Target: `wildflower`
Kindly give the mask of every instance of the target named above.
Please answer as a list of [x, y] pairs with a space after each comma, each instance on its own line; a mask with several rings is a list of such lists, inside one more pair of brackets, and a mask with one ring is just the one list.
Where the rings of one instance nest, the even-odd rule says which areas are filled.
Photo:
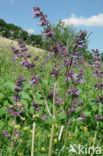
[[54, 34], [53, 30], [49, 27], [47, 27], [46, 29], [45, 27], [44, 33], [45, 37], [49, 37], [52, 38]]
[[64, 46], [62, 42], [58, 41], [59, 42], [54, 42], [52, 46], [50, 47], [50, 51], [55, 54], [61, 54], [61, 56], [65, 56], [68, 55], [68, 51], [66, 47]]
[[44, 120], [48, 119], [48, 116], [42, 116], [41, 119]]
[[20, 129], [20, 125], [15, 125], [15, 129]]
[[40, 26], [43, 26], [47, 25], [47, 27], [50, 22], [46, 19], [47, 17], [47, 15], [42, 15], [40, 19]]
[[38, 114], [36, 114], [32, 116], [35, 117], [33, 118], [41, 116]]
[[15, 136], [18, 137], [20, 136], [20, 134], [19, 130], [16, 130], [15, 132]]
[[57, 145], [58, 140], [56, 137], [54, 140], [55, 145], [56, 143]]
[[71, 134], [69, 134], [69, 139], [71, 140], [75, 138], [75, 136]]
[[72, 107], [75, 107], [82, 104], [82, 101], [78, 100], [76, 101], [74, 101]]
[[41, 110], [42, 108], [42, 107], [38, 105], [34, 100], [32, 103], [33, 107], [34, 106], [37, 111]]
[[88, 130], [86, 126], [84, 128], [85, 133], [86, 132], [88, 131]]
[[99, 121], [102, 120], [103, 120], [103, 116], [95, 115], [94, 118]]
[[29, 82], [30, 86], [32, 84], [36, 84], [37, 83], [39, 79], [38, 75], [32, 77], [32, 81]]
[[72, 88], [69, 92], [69, 94], [73, 97], [78, 97], [80, 93], [80, 91], [76, 88]]
[[7, 111], [12, 115], [10, 116], [20, 116], [20, 113], [21, 115], [23, 108], [24, 110], [24, 105], [23, 104], [20, 106], [19, 106], [16, 104], [12, 105], [11, 107], [7, 107]]
[[56, 123], [53, 125], [57, 128], [58, 128], [58, 124]]
[[75, 109], [71, 108], [68, 110], [68, 115], [69, 117], [71, 113], [75, 111]]
[[5, 137], [10, 137], [10, 133], [7, 133], [6, 129], [5, 131], [4, 129], [3, 134]]
[[19, 152], [18, 151], [18, 156], [22, 156], [23, 155]]
[[48, 138], [50, 138], [51, 134], [50, 136], [50, 132], [48, 135]]
[[46, 152], [46, 148], [44, 147], [42, 147], [41, 150], [42, 152]]
[[12, 46], [11, 49], [15, 54], [19, 52], [19, 49], [16, 49], [16, 48]]
[[23, 130], [26, 131], [31, 127], [28, 126], [26, 127], [24, 127]]
[[39, 56], [36, 56], [34, 59], [34, 61], [38, 61], [39, 60]]
[[25, 117], [23, 118], [22, 116], [21, 120], [24, 121], [25, 121]]
[[83, 130], [85, 131], [83, 132], [87, 132], [88, 130], [86, 126], [81, 126], [80, 129]]
[[80, 48], [84, 47], [85, 43], [84, 45], [84, 42], [83, 42], [87, 34], [87, 31], [80, 31], [79, 35], [77, 37], [77, 41], [75, 45], [74, 44], [74, 48], [78, 48], [76, 47]]
[[34, 13], [34, 18], [36, 18], [37, 16], [37, 18], [41, 16], [42, 16], [43, 13], [41, 11], [39, 7], [33, 7]]

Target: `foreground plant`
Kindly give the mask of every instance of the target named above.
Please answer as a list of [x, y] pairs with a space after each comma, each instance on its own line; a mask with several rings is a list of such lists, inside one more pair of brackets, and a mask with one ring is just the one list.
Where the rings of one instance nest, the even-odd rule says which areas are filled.
[[[19, 135], [19, 131], [17, 129], [15, 132], [15, 128], [16, 122], [17, 117], [21, 117], [21, 113], [23, 112], [24, 106], [25, 105], [21, 104], [19, 105], [18, 103], [20, 100], [21, 99], [19, 93], [22, 91], [23, 87], [22, 89], [23, 85], [22, 87], [24, 81], [26, 81], [25, 77], [24, 79], [20, 74], [17, 80], [16, 79], [16, 84], [14, 90], [15, 88], [15, 93], [13, 99], [16, 103], [12, 105], [10, 106], [12, 107], [7, 107], [7, 111], [9, 112], [12, 117], [13, 115], [14, 120], [13, 123], [13, 130], [12, 139], [11, 146], [13, 149], [15, 141], [16, 140], [14, 140], [16, 135], [20, 136]], [[9, 137], [7, 136], [11, 136], [5, 132], [7, 131], [3, 131], [4, 136]]]
[[[39, 7], [34, 7], [34, 17], [39, 18], [40, 18], [40, 26], [45, 26], [44, 32], [44, 36], [51, 40], [52, 41], [52, 45], [50, 48], [51, 54], [53, 54], [48, 56], [55, 56], [56, 58], [56, 60], [54, 68], [50, 73], [50, 75], [54, 77], [55, 79], [52, 95], [53, 99], [53, 107], [52, 105], [53, 111], [53, 118], [55, 122], [56, 120], [56, 116], [61, 112], [59, 111], [63, 111], [64, 114], [67, 114], [68, 120], [68, 124], [70, 124], [70, 119], [71, 113], [75, 111], [75, 107], [82, 104], [83, 103], [79, 100], [76, 101], [75, 99], [80, 96], [79, 95], [80, 91], [76, 88], [77, 84], [81, 83], [82, 81], [83, 76], [84, 72], [83, 73], [83, 68], [80, 69], [80, 74], [78, 75], [73, 72], [72, 66], [77, 64], [80, 62], [79, 51], [78, 51], [79, 49], [84, 47], [84, 40], [86, 36], [87, 32], [86, 31], [82, 32], [82, 30], [77, 37], [76, 43], [75, 43], [73, 52], [70, 54], [67, 49], [63, 44], [63, 43], [59, 41], [57, 42], [54, 41], [53, 38], [54, 33], [50, 26], [50, 22], [47, 19], [47, 15], [44, 15], [42, 11], [41, 11]], [[65, 87], [64, 98], [62, 99], [56, 94], [56, 90], [58, 79], [58, 78], [65, 73]], [[52, 148], [54, 132], [54, 123], [52, 124], [50, 141], [49, 150], [49, 154], [47, 155], [51, 156], [52, 154]], [[63, 104], [67, 102], [67, 94], [70, 95], [71, 95], [71, 105], [69, 106], [68, 113], [65, 110], [64, 112]], [[64, 67], [66, 66], [67, 71], [64, 73], [60, 67], [61, 65], [61, 57], [64, 61]], [[85, 120], [85, 115], [83, 114], [83, 110], [81, 110], [82, 112], [81, 116], [81, 120]], [[56, 103], [60, 104], [60, 107], [57, 111]], [[48, 59], [45, 60], [44, 64], [45, 66], [48, 60]], [[67, 89], [70, 88], [69, 90]]]

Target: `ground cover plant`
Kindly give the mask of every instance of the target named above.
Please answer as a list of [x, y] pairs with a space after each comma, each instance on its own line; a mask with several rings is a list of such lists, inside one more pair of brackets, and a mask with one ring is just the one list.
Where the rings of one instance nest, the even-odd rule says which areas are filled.
[[40, 19], [40, 26], [44, 26], [44, 37], [48, 39], [51, 43], [50, 50], [43, 55], [42, 52], [37, 55], [33, 55], [22, 40], [18, 40], [18, 47], [11, 46], [9, 58], [4, 62], [6, 56], [2, 54], [6, 49], [1, 49], [0, 64], [1, 64], [0, 71], [1, 75], [0, 82], [0, 136], [0, 155], [3, 156], [25, 156], [35, 156], [65, 156], [72, 155], [70, 156], [81, 155], [102, 155], [103, 144], [102, 140], [103, 138], [102, 134], [103, 128], [103, 112], [102, 108], [103, 98], [103, 86], [102, 81], [103, 75], [101, 58], [98, 50], [92, 50], [93, 56], [92, 60], [85, 62], [80, 52], [82, 51], [85, 45], [85, 39], [88, 32], [84, 30], [79, 32], [71, 50], [66, 47], [61, 41], [55, 41], [54, 36], [55, 33], [52, 28], [45, 14], [41, 11], [39, 7], [34, 7], [34, 17]]

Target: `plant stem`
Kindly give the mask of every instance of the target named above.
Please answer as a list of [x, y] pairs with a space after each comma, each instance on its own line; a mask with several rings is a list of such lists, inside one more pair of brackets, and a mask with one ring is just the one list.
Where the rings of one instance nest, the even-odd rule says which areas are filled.
[[[54, 130], [54, 122], [52, 125], [51, 132], [50, 143], [49, 148], [49, 152], [48, 156], [51, 156], [52, 152], [52, 146], [53, 142]], [[56, 115], [55, 102], [55, 94], [56, 90], [57, 80], [56, 80], [54, 85], [53, 98], [53, 118], [56, 119]]]
[[53, 117], [48, 106], [47, 100], [42, 89], [40, 84], [38, 80], [38, 85], [42, 94], [42, 95], [44, 99], [45, 103], [48, 113], [50, 116], [50, 117], [54, 118]]
[[53, 139], [54, 133], [54, 122], [51, 129], [51, 132], [50, 143], [49, 148], [49, 152], [48, 156], [51, 156], [52, 150]]
[[11, 146], [13, 149], [14, 145], [14, 142], [15, 130], [16, 118], [16, 116], [14, 116], [13, 126], [13, 130], [12, 141]]
[[36, 125], [34, 121], [33, 125], [32, 134], [32, 143], [31, 152], [31, 156], [34, 156], [34, 139], [35, 131], [35, 127]]

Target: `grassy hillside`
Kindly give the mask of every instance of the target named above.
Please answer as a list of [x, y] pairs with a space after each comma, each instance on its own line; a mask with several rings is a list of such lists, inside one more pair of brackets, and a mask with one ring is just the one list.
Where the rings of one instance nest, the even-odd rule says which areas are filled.
[[[10, 48], [12, 46], [16, 46], [14, 47], [18, 48], [18, 44], [17, 41], [12, 40], [1, 37], [0, 38], [0, 84], [1, 84], [8, 81], [14, 81], [16, 79], [17, 75], [21, 73], [28, 77], [29, 75], [27, 70], [27, 74], [25, 75], [24, 69], [19, 65], [18, 64], [14, 64], [12, 59], [13, 55], [13, 53]], [[32, 56], [32, 58], [38, 56], [39, 56], [41, 61], [42, 63], [42, 58], [44, 58], [47, 52], [41, 49], [30, 46], [27, 45], [28, 49], [28, 50]], [[37, 63], [38, 65], [40, 64], [38, 63]]]

